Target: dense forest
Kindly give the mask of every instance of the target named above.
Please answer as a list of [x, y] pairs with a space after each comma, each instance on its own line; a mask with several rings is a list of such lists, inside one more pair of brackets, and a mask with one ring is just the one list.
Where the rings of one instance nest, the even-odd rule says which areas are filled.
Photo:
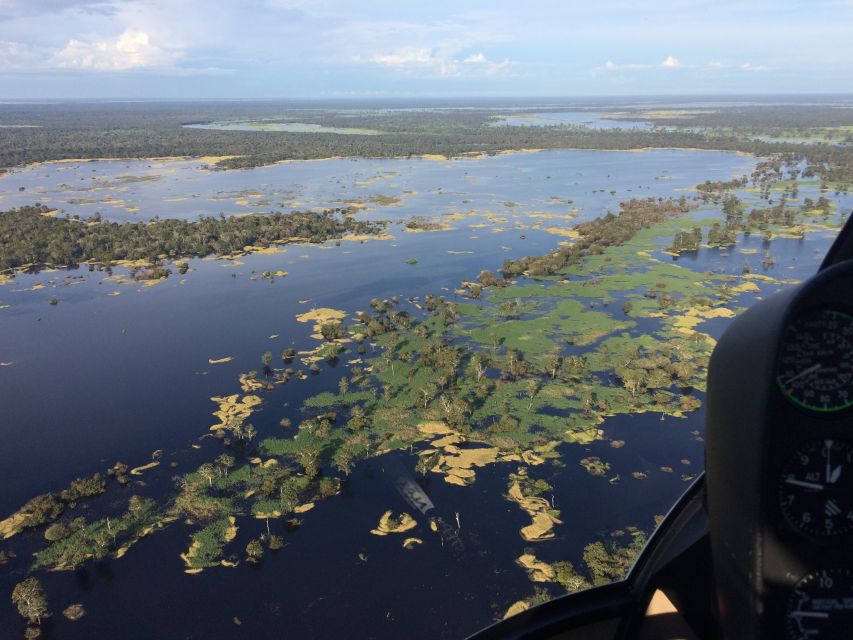
[[[313, 159], [337, 156], [394, 157], [423, 154], [459, 155], [469, 153], [491, 153], [522, 148], [563, 149], [629, 149], [653, 147], [694, 148], [741, 151], [761, 156], [793, 154], [813, 165], [815, 176], [848, 183], [853, 179], [853, 146], [772, 142], [743, 137], [781, 127], [825, 126], [828, 121], [838, 126], [853, 125], [851, 110], [816, 107], [766, 106], [721, 109], [712, 113], [698, 109], [686, 115], [655, 115], [653, 122], [668, 128], [599, 130], [576, 126], [493, 126], [497, 117], [510, 111], [494, 108], [449, 109], [439, 106], [430, 109], [358, 108], [343, 104], [338, 108], [309, 103], [175, 103], [70, 103], [0, 105], [0, 159], [0, 167], [12, 167], [39, 161], [74, 158], [193, 156], [236, 156], [218, 161], [218, 168], [248, 168], [287, 159]], [[354, 127], [378, 130], [382, 135], [344, 135], [335, 133], [210, 130], [183, 126], [231, 119], [296, 122], [333, 127]], [[645, 119], [643, 110], [627, 110], [623, 118]], [[708, 136], [700, 127], [723, 127]]]
[[116, 260], [157, 260], [164, 257], [172, 258], [241, 252], [246, 247], [267, 247], [297, 240], [320, 242], [350, 233], [363, 234], [379, 233], [383, 225], [356, 220], [333, 211], [256, 214], [236, 217], [208, 217], [195, 221], [163, 220], [146, 223], [116, 223], [51, 217], [46, 206], [32, 206], [0, 212], [0, 269], [12, 269], [27, 265], [35, 267], [78, 264], [82, 262], [98, 262], [106, 264]]
[[[721, 109], [706, 109], [662, 111], [655, 114], [654, 122], [661, 126], [725, 128], [734, 129], [760, 134], [769, 130], [846, 127], [853, 126], [853, 109], [836, 104], [788, 105], [756, 105], [732, 106]], [[632, 115], [623, 118], [632, 120], [639, 119], [640, 111]]]
[[586, 256], [602, 254], [607, 247], [623, 244], [641, 229], [653, 226], [686, 212], [695, 207], [682, 196], [680, 200], [646, 198], [620, 202], [620, 212], [617, 216], [609, 212], [605, 216], [574, 226], [579, 237], [576, 242], [541, 256], [530, 256], [515, 260], [506, 260], [500, 270], [506, 278], [526, 274], [532, 276], [553, 275], [569, 265], [580, 264]]

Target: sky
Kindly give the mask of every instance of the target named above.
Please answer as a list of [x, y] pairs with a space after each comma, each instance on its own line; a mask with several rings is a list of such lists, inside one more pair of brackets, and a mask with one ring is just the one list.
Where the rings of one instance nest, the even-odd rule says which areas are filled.
[[0, 0], [0, 100], [47, 98], [167, 98], [226, 99], [470, 97], [853, 93], [853, 0], [743, 0], [737, 3], [724, 0], [583, 0], [419, 0], [239, 0]]

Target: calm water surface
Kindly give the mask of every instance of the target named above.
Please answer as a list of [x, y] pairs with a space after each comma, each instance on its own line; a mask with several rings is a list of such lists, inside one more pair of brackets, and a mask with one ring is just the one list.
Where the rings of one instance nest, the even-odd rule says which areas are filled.
[[[185, 472], [217, 453], [220, 445], [206, 435], [215, 407], [209, 397], [236, 392], [238, 373], [259, 368], [262, 352], [311, 347], [311, 327], [294, 319], [313, 306], [355, 311], [367, 308], [370, 299], [454, 292], [460, 281], [515, 257], [545, 253], [565, 239], [553, 231], [602, 214], [627, 197], [690, 195], [694, 183], [748, 174], [755, 160], [729, 153], [666, 151], [644, 153], [579, 151], [516, 154], [443, 162], [427, 160], [337, 160], [285, 164], [245, 171], [209, 172], [196, 161], [68, 163], [37, 166], [0, 179], [3, 208], [37, 200], [82, 216], [97, 212], [116, 220], [225, 214], [276, 208], [237, 204], [243, 199], [326, 207], [347, 199], [366, 203], [359, 216], [396, 220], [419, 214], [446, 221], [451, 231], [411, 234], [392, 223], [393, 240], [287, 247], [284, 254], [245, 256], [238, 262], [194, 259], [186, 276], [175, 274], [153, 288], [120, 284], [85, 269], [20, 276], [0, 290], [0, 353], [3, 408], [0, 430], [0, 518], [34, 495], [61, 487], [74, 477], [102, 470], [117, 460], [142, 465], [154, 449], [162, 449], [167, 464], [142, 479], [157, 491], [168, 491], [171, 473]], [[177, 555], [187, 547], [190, 529], [178, 523], [136, 545], [125, 558], [72, 574], [50, 574], [43, 577], [54, 611], [82, 601], [91, 613], [75, 624], [56, 614], [47, 628], [48, 638], [124, 637], [128, 638], [341, 637], [424, 638], [464, 636], [503, 614], [508, 604], [532, 593], [532, 584], [514, 561], [526, 546], [517, 533], [530, 519], [504, 497], [511, 463], [478, 469], [476, 484], [459, 488], [433, 477], [424, 487], [443, 519], [461, 513], [464, 554], [451, 553], [422, 521], [412, 533], [425, 541], [413, 552], [368, 533], [385, 509], [408, 510], [390, 480], [395, 463], [411, 469], [416, 458], [400, 451], [358, 465], [344, 493], [317, 504], [299, 529], [284, 534], [288, 545], [257, 568], [247, 565], [187, 576]], [[608, 438], [627, 442], [616, 450], [607, 441], [562, 447], [565, 468], [536, 468], [551, 484], [564, 521], [555, 541], [535, 545], [538, 558], [580, 562], [583, 546], [629, 524], [649, 528], [653, 515], [664, 514], [702, 465], [702, 411], [685, 421], [648, 415], [616, 417], [604, 425]], [[334, 387], [349, 367], [345, 359], [319, 376], [275, 388], [252, 420], [262, 435], [280, 433], [277, 422], [285, 414], [297, 421], [302, 398]], [[801, 280], [815, 270], [832, 233], [770, 243], [777, 262], [770, 275]], [[740, 273], [745, 258], [759, 271], [760, 255], [706, 249], [678, 260], [694, 269]], [[607, 459], [624, 479], [615, 484], [586, 473], [575, 461], [590, 454]], [[0, 628], [21, 632], [15, 613], [7, 599], [0, 606]], [[242, 517], [237, 545], [260, 533], [264, 523]], [[20, 564], [0, 570], [0, 591], [8, 593]], [[281, 269], [289, 274], [270, 283], [256, 274]], [[738, 248], [767, 249], [755, 235]], [[369, 198], [379, 195], [401, 199], [391, 207]], [[713, 321], [705, 329], [718, 336], [726, 323]], [[127, 500], [124, 493], [112, 489], [103, 500]], [[232, 356], [230, 364], [210, 365], [207, 359]], [[40, 533], [30, 533], [19, 544], [34, 546]], [[72, 204], [81, 197], [98, 198], [97, 204]], [[649, 474], [643, 482], [630, 479], [634, 470]], [[122, 176], [157, 178], [119, 183]]]

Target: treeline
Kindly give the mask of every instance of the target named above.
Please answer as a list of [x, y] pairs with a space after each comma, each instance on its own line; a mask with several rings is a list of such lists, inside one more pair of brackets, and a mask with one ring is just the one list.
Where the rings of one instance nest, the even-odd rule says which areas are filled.
[[[335, 156], [358, 157], [399, 157], [424, 154], [459, 155], [469, 153], [491, 153], [522, 148], [615, 150], [654, 147], [693, 148], [740, 151], [762, 156], [789, 154], [807, 161], [812, 172], [827, 180], [853, 181], [853, 147], [766, 142], [737, 135], [706, 135], [691, 128], [708, 124], [703, 118], [713, 118], [729, 129], [745, 111], [725, 108], [718, 113], [677, 120], [683, 128], [645, 130], [629, 129], [596, 130], [582, 127], [493, 126], [495, 116], [505, 112], [495, 109], [379, 110], [374, 104], [372, 109], [355, 111], [311, 104], [295, 106], [281, 103], [215, 103], [115, 104], [94, 104], [0, 105], [0, 125], [36, 125], [28, 128], [0, 128], [0, 167], [12, 167], [38, 161], [73, 158], [185, 156], [239, 156], [218, 162], [220, 168], [249, 168], [287, 159], [315, 159]], [[187, 128], [183, 125], [230, 119], [266, 119], [270, 121], [297, 121], [328, 126], [369, 128], [384, 132], [376, 136], [258, 131], [230, 131]], [[804, 117], [817, 124], [836, 123], [822, 109], [811, 113], [807, 107]]]
[[693, 110], [680, 110], [669, 116], [658, 115], [654, 120], [655, 124], [665, 126], [705, 127], [738, 129], [755, 135], [770, 134], [775, 130], [781, 130], [853, 126], [853, 110], [833, 105], [780, 105], [749, 105], [728, 107], [711, 110], [700, 108]]
[[683, 196], [677, 200], [657, 198], [633, 199], [620, 203], [620, 211], [618, 215], [609, 212], [604, 216], [591, 221], [579, 224], [573, 228], [581, 237], [574, 243], [542, 256], [530, 256], [515, 260], [506, 260], [500, 270], [507, 278], [522, 275], [534, 276], [553, 275], [571, 264], [578, 264], [587, 256], [601, 254], [607, 247], [622, 244], [632, 238], [640, 229], [650, 227], [665, 221], [670, 218], [686, 212], [695, 207]]
[[[772, 207], [752, 208], [748, 213], [740, 199], [730, 194], [723, 202], [724, 221], [713, 223], [708, 231], [707, 240], [708, 246], [721, 248], [735, 246], [739, 233], [761, 233], [768, 240], [772, 238], [774, 227], [783, 227], [802, 235], [802, 229], [797, 229], [805, 220], [828, 216], [834, 211], [833, 202], [821, 195], [816, 201], [806, 197], [801, 204], [789, 203], [785, 196], [791, 192], [787, 191], [780, 201]], [[676, 233], [668, 250], [673, 253], [691, 252], [700, 250], [703, 239], [703, 230], [695, 226], [691, 231], [681, 231]]]
[[717, 199], [721, 194], [745, 187], [749, 183], [746, 175], [739, 178], [723, 181], [713, 181], [707, 180], [703, 183], [696, 185], [696, 189], [703, 195], [703, 199]]
[[380, 233], [383, 224], [360, 221], [333, 211], [256, 214], [236, 217], [203, 218], [195, 221], [161, 220], [144, 223], [119, 223], [51, 217], [46, 206], [31, 206], [0, 212], [0, 269], [11, 269], [23, 266], [74, 265], [83, 262], [98, 262], [106, 264], [118, 260], [156, 260], [164, 256], [172, 258], [241, 252], [246, 246], [265, 247], [288, 243], [296, 238], [315, 243], [337, 238], [349, 233], [366, 234]]

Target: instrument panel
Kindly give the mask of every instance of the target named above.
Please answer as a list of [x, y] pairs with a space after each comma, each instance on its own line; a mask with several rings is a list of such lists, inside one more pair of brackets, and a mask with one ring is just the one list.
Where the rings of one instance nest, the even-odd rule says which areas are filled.
[[796, 288], [787, 289], [756, 304], [735, 320], [720, 340], [712, 356], [708, 375], [706, 472], [712, 553], [723, 625], [727, 639], [816, 640], [853, 637], [853, 379], [853, 259], [829, 266]]
[[853, 407], [853, 315], [834, 309], [820, 308], [803, 313], [788, 325], [781, 348], [776, 380], [781, 391], [794, 404], [804, 409], [827, 413], [841, 411]]
[[768, 635], [791, 640], [850, 638], [853, 631], [853, 567], [849, 553], [853, 542], [853, 313], [846, 303], [853, 302], [853, 288], [848, 278], [833, 279], [804, 293], [791, 307], [780, 337], [774, 375], [776, 394], [771, 394], [769, 433], [769, 471], [765, 493], [764, 572]]

